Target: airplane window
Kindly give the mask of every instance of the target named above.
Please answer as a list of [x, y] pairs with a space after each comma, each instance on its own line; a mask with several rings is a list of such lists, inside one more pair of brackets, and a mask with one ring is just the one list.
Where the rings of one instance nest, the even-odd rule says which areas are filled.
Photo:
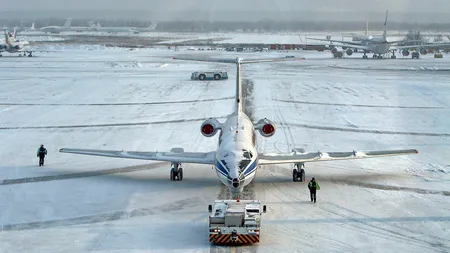
[[239, 165], [239, 173], [242, 173], [247, 167], [250, 164], [251, 160], [249, 159], [245, 159], [240, 161], [238, 167]]

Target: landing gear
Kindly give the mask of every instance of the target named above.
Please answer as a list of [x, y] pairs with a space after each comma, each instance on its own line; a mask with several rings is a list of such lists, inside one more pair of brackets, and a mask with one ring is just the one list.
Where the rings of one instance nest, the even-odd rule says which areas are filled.
[[29, 52], [28, 57], [32, 57], [32, 52]]
[[396, 59], [395, 53], [395, 49], [394, 51], [393, 49], [391, 59]]
[[364, 59], [368, 59], [368, 57], [364, 51], [364, 55], [361, 57]]
[[301, 181], [299, 182], [304, 182], [305, 180], [305, 176], [304, 163], [296, 163], [298, 164], [294, 164], [293, 175], [293, 181], [296, 182]]
[[182, 168], [180, 163], [172, 163], [170, 173], [170, 180], [173, 181], [182, 181], [183, 179], [183, 168]]

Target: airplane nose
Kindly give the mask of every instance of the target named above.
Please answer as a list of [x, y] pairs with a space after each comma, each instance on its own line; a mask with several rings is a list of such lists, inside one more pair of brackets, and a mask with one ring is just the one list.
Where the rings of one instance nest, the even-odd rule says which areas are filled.
[[238, 188], [240, 183], [239, 184], [239, 180], [237, 178], [233, 178], [232, 181], [232, 185], [234, 188]]

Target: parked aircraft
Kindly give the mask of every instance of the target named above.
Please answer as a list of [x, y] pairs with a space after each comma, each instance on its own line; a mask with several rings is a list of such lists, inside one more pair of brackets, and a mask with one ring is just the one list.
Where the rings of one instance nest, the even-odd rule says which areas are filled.
[[58, 33], [66, 31], [69, 31], [69, 28], [72, 20], [71, 18], [67, 18], [65, 24], [62, 26], [48, 26], [40, 28], [39, 30], [44, 32], [47, 33]]
[[[327, 45], [331, 48], [331, 51], [335, 57], [341, 57], [342, 53], [339, 54], [337, 47], [341, 47], [345, 50], [347, 55], [352, 55], [354, 51], [359, 50], [363, 51], [362, 59], [367, 59], [367, 53], [373, 53], [373, 58], [382, 59], [384, 54], [391, 52], [391, 59], [396, 59], [395, 51], [401, 51], [403, 56], [409, 56], [409, 50], [413, 49], [417, 51], [412, 54], [412, 58], [419, 58], [419, 53], [423, 55], [428, 54], [428, 49], [433, 48], [446, 47], [450, 46], [450, 43], [435, 43], [427, 44], [417, 43], [420, 41], [393, 41], [389, 42], [387, 39], [387, 28], [388, 12], [387, 10], [384, 25], [384, 31], [382, 36], [363, 36], [359, 37], [360, 41], [345, 41], [309, 38], [307, 39], [330, 42]], [[409, 45], [393, 45], [395, 44], [404, 43]]]
[[28, 53], [28, 57], [32, 57], [32, 52], [34, 52], [30, 50], [30, 45], [28, 41], [21, 41], [17, 39], [16, 38], [16, 31], [13, 32], [13, 34], [10, 33], [5, 30], [4, 31], [5, 44], [0, 44], [0, 56], [2, 56], [1, 51], [5, 51], [11, 54], [18, 53], [19, 53], [19, 56], [26, 56], [27, 52]]

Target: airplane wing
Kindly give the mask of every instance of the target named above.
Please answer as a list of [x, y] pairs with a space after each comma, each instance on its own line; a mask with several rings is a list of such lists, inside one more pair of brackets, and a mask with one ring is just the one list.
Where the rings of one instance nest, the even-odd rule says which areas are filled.
[[390, 49], [393, 50], [400, 50], [414, 48], [437, 48], [446, 47], [450, 47], [450, 43], [431, 43], [427, 44], [412, 45], [398, 46], [390, 46]]
[[418, 151], [414, 149], [409, 149], [405, 150], [386, 150], [358, 152], [359, 151], [345, 152], [326, 152], [304, 153], [293, 152], [291, 153], [259, 154], [259, 164], [262, 165], [292, 163], [317, 162], [323, 161], [344, 160], [355, 159], [372, 158], [388, 156], [398, 156], [403, 155], [418, 154]]
[[[361, 43], [348, 41], [338, 40], [333, 40], [323, 39], [309, 38], [305, 38], [307, 39], [320, 41], [331, 42], [335, 42], [343, 44], [356, 45], [356, 46], [361, 45]], [[330, 43], [329, 45], [336, 45], [331, 43]]]
[[148, 160], [162, 161], [184, 163], [207, 164], [215, 164], [215, 152], [186, 152], [185, 153], [183, 149], [175, 148], [168, 152], [151, 152], [129, 151], [100, 150], [86, 149], [77, 149], [63, 148], [58, 151], [65, 153], [69, 153], [85, 155], [99, 156], [119, 158], [137, 159]]

